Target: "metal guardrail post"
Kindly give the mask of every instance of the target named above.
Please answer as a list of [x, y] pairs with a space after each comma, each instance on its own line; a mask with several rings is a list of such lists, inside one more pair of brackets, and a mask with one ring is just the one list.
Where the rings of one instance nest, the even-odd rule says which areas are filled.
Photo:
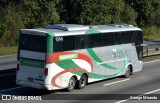
[[153, 43], [154, 42], [143, 44], [144, 48], [143, 46], [143, 56], [145, 57], [159, 55], [160, 57], [160, 40], [159, 42]]

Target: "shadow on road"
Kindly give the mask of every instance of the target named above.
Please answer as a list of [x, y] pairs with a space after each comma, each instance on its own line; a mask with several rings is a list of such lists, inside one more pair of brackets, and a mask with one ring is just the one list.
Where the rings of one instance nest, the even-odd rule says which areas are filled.
[[15, 82], [16, 78], [16, 68], [12, 68], [12, 69], [1, 70], [0, 73], [0, 90], [3, 90], [4, 89], [16, 87], [16, 80]]

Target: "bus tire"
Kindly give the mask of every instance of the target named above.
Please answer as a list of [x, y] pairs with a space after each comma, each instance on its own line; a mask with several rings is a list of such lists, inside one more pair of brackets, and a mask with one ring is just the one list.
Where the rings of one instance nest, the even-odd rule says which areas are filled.
[[88, 79], [86, 75], [82, 75], [80, 79], [77, 84], [77, 88], [79, 89], [83, 89], [86, 85], [87, 83], [87, 79]]
[[128, 66], [125, 72], [124, 77], [127, 78], [128, 78], [131, 73], [131, 68], [132, 67]]
[[74, 77], [71, 77], [68, 84], [67, 91], [70, 92], [74, 90], [76, 83], [76, 81]]

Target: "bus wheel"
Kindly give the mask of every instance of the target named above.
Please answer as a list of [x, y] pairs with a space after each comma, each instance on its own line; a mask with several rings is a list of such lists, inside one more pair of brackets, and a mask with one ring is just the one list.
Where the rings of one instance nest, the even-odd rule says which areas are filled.
[[128, 66], [125, 73], [124, 77], [127, 78], [128, 78], [131, 73], [131, 69], [130, 66]]
[[67, 91], [70, 92], [73, 90], [74, 90], [76, 82], [75, 78], [73, 77], [71, 77], [68, 84]]
[[78, 80], [77, 88], [81, 89], [85, 87], [87, 83], [87, 76], [86, 75], [82, 75], [79, 81]]

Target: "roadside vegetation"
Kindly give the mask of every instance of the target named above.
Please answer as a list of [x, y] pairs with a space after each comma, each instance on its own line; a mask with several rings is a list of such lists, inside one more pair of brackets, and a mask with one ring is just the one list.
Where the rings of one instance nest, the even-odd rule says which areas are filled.
[[145, 62], [156, 60], [160, 60], [160, 55], [157, 55], [155, 56], [146, 57], [142, 60]]
[[[143, 29], [144, 39], [147, 40], [155, 40], [160, 39], [160, 0], [146, 0], [148, 1], [142, 0], [0, 0], [0, 11], [1, 9], [0, 16], [0, 49], [3, 50], [7, 50], [2, 48], [3, 47], [13, 47], [13, 49], [16, 45], [17, 47], [19, 30], [23, 28], [42, 28], [49, 24], [62, 23], [78, 24], [91, 25], [96, 25], [109, 24], [116, 23], [114, 24], [122, 23], [126, 23], [134, 25], [139, 27]], [[13, 53], [16, 51], [14, 50], [11, 52]], [[5, 55], [5, 51], [3, 51], [4, 53]]]
[[17, 46], [13, 46], [11, 47], [0, 47], [0, 56], [8, 55], [12, 55], [17, 54]]
[[159, 39], [160, 41], [160, 27], [154, 26], [149, 27], [143, 28], [144, 36], [143, 35], [144, 39], [144, 40], [148, 41], [151, 40], [158, 40]]

